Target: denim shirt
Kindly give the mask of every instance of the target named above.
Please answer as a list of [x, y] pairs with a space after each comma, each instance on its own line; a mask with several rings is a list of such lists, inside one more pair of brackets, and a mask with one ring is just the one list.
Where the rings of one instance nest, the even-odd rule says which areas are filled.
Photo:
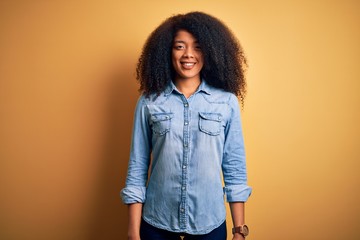
[[[180, 232], [192, 234], [206, 234], [221, 225], [226, 220], [226, 212], [224, 202], [224, 194], [228, 202], [246, 202], [251, 193], [251, 189], [247, 184], [247, 176], [242, 128], [238, 100], [234, 94], [209, 86], [204, 79], [196, 92], [187, 99], [175, 86], [172, 82], [160, 96], [140, 97], [136, 106], [128, 171], [125, 188], [120, 191], [124, 204], [144, 203], [142, 216], [144, 220], [155, 227], [174, 232]], [[147, 173], [150, 166], [150, 174]]]

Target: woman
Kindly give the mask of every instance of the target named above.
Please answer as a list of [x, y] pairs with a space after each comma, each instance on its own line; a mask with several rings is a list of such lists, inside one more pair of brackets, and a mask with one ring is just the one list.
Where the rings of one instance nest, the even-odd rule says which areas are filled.
[[[180, 14], [167, 19], [151, 34], [145, 44], [137, 66], [137, 76], [142, 94], [136, 106], [131, 149], [126, 185], [121, 193], [124, 203], [129, 205], [129, 217], [128, 240], [174, 240], [182, 237], [186, 240], [226, 240], [226, 232], [224, 194], [230, 205], [233, 222], [233, 240], [244, 239], [248, 230], [244, 218], [244, 203], [251, 193], [251, 189], [247, 184], [246, 168], [239, 106], [237, 96], [243, 101], [245, 93], [245, 83], [244, 70], [246, 62], [242, 49], [230, 30], [219, 20], [207, 14], [199, 12], [191, 12], [184, 15]], [[225, 186], [221, 185], [223, 176]]]

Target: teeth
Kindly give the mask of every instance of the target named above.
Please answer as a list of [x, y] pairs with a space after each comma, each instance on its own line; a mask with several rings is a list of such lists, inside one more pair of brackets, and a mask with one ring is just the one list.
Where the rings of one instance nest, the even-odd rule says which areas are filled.
[[184, 63], [185, 66], [193, 66], [195, 64], [193, 63]]

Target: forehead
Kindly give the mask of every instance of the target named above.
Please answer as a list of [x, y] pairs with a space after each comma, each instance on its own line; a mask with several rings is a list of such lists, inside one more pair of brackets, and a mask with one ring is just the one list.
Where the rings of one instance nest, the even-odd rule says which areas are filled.
[[174, 41], [175, 42], [179, 42], [177, 41], [186, 42], [197, 42], [197, 40], [192, 34], [185, 30], [180, 30], [175, 34]]

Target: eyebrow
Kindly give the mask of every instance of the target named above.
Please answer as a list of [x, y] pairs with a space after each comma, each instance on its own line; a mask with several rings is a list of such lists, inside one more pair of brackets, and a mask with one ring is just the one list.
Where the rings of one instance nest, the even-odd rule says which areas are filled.
[[174, 43], [186, 43], [184, 41], [180, 40], [175, 40]]
[[[175, 40], [174, 43], [181, 43], [185, 44], [186, 42], [182, 40]], [[198, 44], [198, 41], [193, 42], [197, 44]]]

